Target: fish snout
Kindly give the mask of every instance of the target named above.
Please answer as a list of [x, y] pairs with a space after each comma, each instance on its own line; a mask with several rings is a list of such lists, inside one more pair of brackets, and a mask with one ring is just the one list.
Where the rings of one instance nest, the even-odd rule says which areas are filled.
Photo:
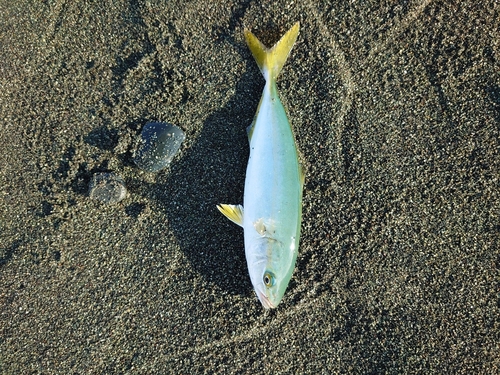
[[265, 294], [260, 291], [256, 290], [256, 291], [258, 298], [264, 307], [265, 308], [267, 309], [276, 308], [276, 305], [273, 304]]

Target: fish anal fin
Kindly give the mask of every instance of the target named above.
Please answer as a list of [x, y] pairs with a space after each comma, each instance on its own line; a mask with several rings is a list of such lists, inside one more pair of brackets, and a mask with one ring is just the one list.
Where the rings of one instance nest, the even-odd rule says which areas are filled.
[[300, 163], [299, 164], [299, 177], [302, 190], [305, 182], [305, 170], [304, 166]]
[[249, 142], [251, 141], [257, 117], [257, 115], [256, 115], [250, 126], [247, 127], [247, 134]]
[[260, 109], [262, 102], [262, 96], [257, 107], [256, 113], [252, 122], [250, 126], [247, 127], [247, 134], [249, 142], [251, 141], [253, 133], [257, 119]]
[[221, 205], [217, 205], [217, 208], [223, 215], [236, 224], [242, 227], [243, 227], [243, 206], [239, 205], [238, 205], [219, 204]]

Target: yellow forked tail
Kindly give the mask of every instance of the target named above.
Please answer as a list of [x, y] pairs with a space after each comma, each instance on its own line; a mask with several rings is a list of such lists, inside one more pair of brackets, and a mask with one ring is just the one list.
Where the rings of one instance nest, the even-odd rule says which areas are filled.
[[299, 30], [299, 22], [297, 22], [289, 30], [273, 47], [269, 49], [262, 44], [253, 33], [246, 29], [244, 31], [247, 44], [253, 55], [266, 81], [275, 80], [279, 74], [297, 38]]

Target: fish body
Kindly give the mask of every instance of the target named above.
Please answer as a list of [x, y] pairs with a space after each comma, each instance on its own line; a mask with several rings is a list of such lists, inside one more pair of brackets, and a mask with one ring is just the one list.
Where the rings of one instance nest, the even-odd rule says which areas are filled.
[[252, 124], [248, 129], [250, 152], [246, 175], [243, 206], [221, 204], [217, 208], [231, 220], [243, 227], [246, 259], [251, 280], [258, 298], [265, 308], [275, 308], [281, 301], [292, 275], [297, 257], [300, 235], [302, 196], [304, 175], [300, 164], [292, 130], [277, 91], [276, 79], [298, 35], [299, 26], [297, 22], [271, 49], [266, 48], [250, 31], [245, 30], [246, 41], [266, 81], [258, 109]]

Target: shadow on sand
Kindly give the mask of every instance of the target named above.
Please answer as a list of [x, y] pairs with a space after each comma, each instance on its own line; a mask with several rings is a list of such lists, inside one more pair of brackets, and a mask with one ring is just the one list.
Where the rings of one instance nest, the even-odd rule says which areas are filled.
[[[220, 214], [216, 208], [217, 203], [242, 204], [245, 173], [248, 156], [248, 144], [246, 128], [251, 122], [258, 104], [263, 83], [256, 79], [257, 71], [252, 69], [251, 73], [245, 73], [238, 82], [235, 94], [225, 106], [208, 117], [196, 142], [192, 147], [184, 151], [179, 160], [174, 160], [166, 176], [158, 183], [146, 185], [142, 182], [138, 192], [157, 204], [155, 208], [162, 210], [167, 218], [167, 226], [173, 233], [196, 272], [200, 273], [207, 281], [213, 282], [230, 293], [245, 294], [252, 289], [247, 270], [244, 250], [242, 229], [230, 222]], [[248, 66], [254, 62], [249, 60]]]

